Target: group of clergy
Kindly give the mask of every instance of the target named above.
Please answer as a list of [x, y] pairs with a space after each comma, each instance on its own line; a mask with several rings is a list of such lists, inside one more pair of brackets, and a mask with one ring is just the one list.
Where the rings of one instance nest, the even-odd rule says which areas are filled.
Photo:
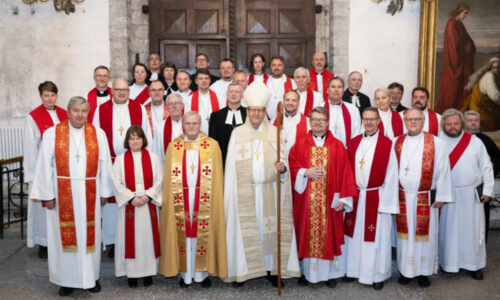
[[373, 285], [379, 291], [391, 274], [391, 246], [396, 246], [400, 284], [408, 284], [414, 277], [422, 288], [431, 285], [428, 277], [437, 273], [439, 265], [444, 272], [470, 271], [473, 278], [482, 280], [486, 262], [484, 202], [489, 201], [494, 189], [493, 169], [485, 146], [475, 135], [465, 132], [465, 116], [460, 112], [450, 108], [440, 115], [428, 108], [429, 92], [419, 86], [412, 91], [412, 107], [397, 113], [392, 90], [403, 90], [399, 84], [375, 90], [373, 108], [359, 92], [361, 74], [353, 71], [349, 76], [349, 88], [345, 90], [343, 79], [327, 72], [325, 54], [314, 53], [312, 69], [297, 68], [292, 79], [284, 74], [284, 58], [273, 56], [270, 62], [271, 76], [265, 75], [265, 57], [258, 53], [251, 57], [249, 77], [242, 71], [235, 71], [232, 61], [226, 58], [219, 63], [222, 78], [215, 80], [208, 70], [208, 56], [201, 53], [196, 56], [197, 69], [194, 76], [170, 63], [160, 65], [157, 53], [149, 56], [149, 70], [142, 64], [133, 65], [133, 85], [118, 78], [109, 89], [109, 68], [99, 65], [94, 71], [95, 88], [86, 97], [71, 97], [66, 111], [56, 105], [58, 89], [54, 83], [47, 81], [38, 86], [42, 104], [31, 112], [26, 120], [24, 166], [26, 180], [29, 184], [28, 246], [41, 245], [38, 255], [48, 257], [50, 282], [60, 286], [59, 295], [68, 296], [76, 288], [100, 292], [99, 275], [102, 245], [112, 248], [116, 277], [127, 276], [129, 287], [136, 287], [140, 278], [145, 286], [151, 286], [155, 274], [167, 277], [179, 276], [181, 288], [196, 282], [210, 288], [212, 277], [218, 277], [238, 288], [250, 279], [265, 277], [273, 286], [284, 285], [277, 276], [278, 264], [283, 278], [297, 277], [300, 285], [322, 282], [333, 288], [339, 279]]

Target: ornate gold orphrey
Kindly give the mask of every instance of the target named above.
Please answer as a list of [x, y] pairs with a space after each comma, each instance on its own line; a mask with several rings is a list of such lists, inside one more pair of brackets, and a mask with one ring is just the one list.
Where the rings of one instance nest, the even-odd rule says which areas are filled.
[[[59, 12], [59, 11], [63, 11], [68, 15], [75, 12], [75, 3], [81, 3], [85, 1], [86, 0], [53, 0], [55, 10]], [[31, 5], [39, 1], [40, 2], [47, 2], [50, 0], [24, 0], [22, 1], [26, 4]]]

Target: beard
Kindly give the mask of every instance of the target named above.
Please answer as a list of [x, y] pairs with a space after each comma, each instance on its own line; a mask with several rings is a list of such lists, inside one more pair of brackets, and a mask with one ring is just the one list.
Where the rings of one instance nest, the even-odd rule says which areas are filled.
[[444, 131], [445, 134], [449, 137], [455, 138], [459, 136], [460, 136], [461, 132], [462, 131], [458, 131], [455, 130], [451, 131]]

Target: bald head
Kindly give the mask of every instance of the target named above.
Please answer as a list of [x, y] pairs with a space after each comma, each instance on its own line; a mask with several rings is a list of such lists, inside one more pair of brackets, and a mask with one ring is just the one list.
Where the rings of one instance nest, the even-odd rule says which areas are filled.
[[312, 63], [314, 70], [318, 73], [324, 72], [323, 71], [326, 65], [326, 57], [324, 53], [319, 51], [313, 54]]

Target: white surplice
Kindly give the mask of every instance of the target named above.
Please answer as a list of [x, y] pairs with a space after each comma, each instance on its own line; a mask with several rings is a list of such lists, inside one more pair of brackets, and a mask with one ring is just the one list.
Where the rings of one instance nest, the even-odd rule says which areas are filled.
[[386, 111], [383, 111], [379, 109], [378, 110], [380, 117], [382, 123], [384, 128], [384, 135], [393, 141], [395, 137], [392, 125], [392, 111], [390, 108]]
[[[116, 156], [126, 152], [124, 145], [124, 141], [126, 134], [126, 132], [131, 125], [130, 116], [128, 106], [128, 99], [125, 103], [119, 104], [113, 100], [109, 100], [113, 102], [113, 122], [112, 126], [113, 140], [113, 147]], [[107, 203], [103, 208], [102, 217], [103, 215], [103, 225], [104, 245], [111, 245], [115, 243], [115, 240], [117, 207], [116, 203]], [[142, 116], [142, 122], [141, 126], [147, 138], [148, 142], [153, 141], [151, 134], [151, 130], [146, 111], [143, 106], [141, 106]], [[95, 112], [93, 120], [93, 125], [100, 128], [100, 120], [99, 111]], [[121, 135], [119, 130], [121, 127], [124, 129]], [[149, 142], [148, 146], [148, 150], [151, 147]]]
[[[383, 184], [378, 190], [379, 200], [375, 238], [375, 242], [367, 242], [364, 240], [365, 232], [366, 198], [367, 188], [370, 178], [373, 160], [379, 132], [374, 135], [363, 137], [355, 155], [355, 170], [356, 182], [359, 193], [354, 231], [353, 237], [345, 236], [346, 247], [346, 276], [354, 278], [359, 278], [359, 282], [365, 284], [371, 284], [375, 282], [383, 282], [391, 276], [391, 244], [392, 214], [399, 214], [398, 187], [398, 169], [397, 160], [393, 147], [391, 151], [388, 164]], [[362, 167], [359, 162], [363, 160], [364, 163]]]
[[221, 109], [226, 106], [227, 96], [227, 92], [228, 86], [232, 83], [232, 79], [226, 80], [225, 80], [221, 78], [210, 85], [210, 90], [214, 91], [216, 93], [217, 97], [219, 100], [219, 102], [223, 102], [224, 106], [220, 106], [219, 108]]
[[[31, 115], [26, 116], [24, 131], [23, 157], [24, 181], [29, 184], [29, 190], [31, 190], [38, 155], [42, 140], [42, 137], [39, 129]], [[36, 245], [47, 246], [47, 238], [46, 211], [41, 202], [28, 198], [27, 223], [27, 247], [31, 248]], [[55, 125], [59, 123], [59, 120], [55, 109], [53, 110], [47, 110], [52, 120]], [[30, 191], [28, 191], [28, 195], [30, 195]]]
[[[215, 110], [212, 110], [211, 102], [210, 93], [208, 92], [204, 94], [198, 89], [198, 112], [201, 118], [202, 123], [201, 124], [201, 131], [207, 135], [208, 135], [209, 131], [209, 119], [212, 112], [215, 112]], [[185, 107], [185, 112], [188, 112], [192, 110], [192, 101], [193, 95], [189, 95], [188, 103]], [[225, 108], [225, 101], [223, 102], [218, 98], [219, 109]]]
[[[285, 115], [283, 119], [283, 136], [285, 147], [285, 151], [286, 157], [288, 157], [291, 147], [295, 144], [296, 140], [297, 126], [301, 120], [301, 113], [296, 113], [295, 115], [291, 116]], [[306, 117], [307, 123], [307, 132], [310, 129], [309, 118]]]
[[[278, 102], [283, 102], [283, 98], [285, 90], [284, 84], [285, 84], [287, 76], [283, 74], [280, 78], [275, 78], [269, 75], [266, 85], [271, 93], [271, 97], [268, 102], [266, 109], [268, 118], [273, 120], [276, 116]], [[292, 85], [292, 89], [296, 89], [296, 84], [294, 80], [290, 78]]]
[[182, 101], [185, 109], [190, 102], [189, 101], [189, 97], [192, 92], [189, 88], [188, 89], [184, 91], [180, 91], [180, 90], [173, 92], [177, 94], [178, 94], [182, 97]]
[[[306, 106], [307, 98], [307, 90], [302, 92], [301, 92], [297, 90], [300, 96], [299, 105], [299, 112], [303, 114], [304, 114]], [[319, 106], [324, 107], [324, 101], [323, 96], [319, 92], [313, 91], [313, 105], [312, 107], [314, 108]]]
[[[140, 207], [135, 207], [134, 226], [135, 232], [134, 236], [135, 242], [135, 259], [125, 259], [125, 208], [129, 201], [133, 199], [136, 195], [147, 195], [155, 206], [162, 206], [162, 194], [163, 172], [159, 159], [154, 153], [149, 152], [151, 160], [153, 175], [153, 186], [145, 190], [142, 165], [142, 152], [132, 152], [134, 167], [134, 176], [136, 184], [134, 193], [126, 187], [124, 162], [125, 155], [122, 154], [117, 157], [113, 167], [113, 173], [112, 175], [116, 201], [118, 206], [117, 213], [116, 243], [115, 246], [115, 273], [116, 277], [125, 276], [129, 278], [140, 278], [148, 276], [153, 276], [157, 274], [157, 260], [155, 257], [155, 253], [151, 220], [149, 208], [147, 203]], [[159, 210], [155, 207], [157, 216], [159, 216]]]
[[[164, 128], [166, 120], [161, 119], [160, 122], [158, 117], [156, 124], [153, 118], [154, 134], [153, 141], [151, 147], [152, 152], [156, 154], [160, 160], [161, 164], [163, 165], [166, 150], [164, 146]], [[183, 133], [182, 124], [182, 118], [176, 121], [171, 118], [170, 120], [172, 125], [171, 140], [172, 141]]]
[[[425, 110], [423, 112], [425, 120], [424, 119], [424, 124], [423, 131], [428, 132], [429, 130], [429, 115], [428, 108], [425, 108]], [[441, 115], [437, 113], [436, 112], [436, 116], [438, 121], [438, 135], [440, 135], [442, 130], [441, 125]], [[404, 133], [406, 133], [408, 132], [406, 126], [403, 121], [403, 125]], [[399, 113], [402, 119], [404, 120], [404, 115], [405, 111], [402, 111]]]
[[[111, 160], [105, 134], [101, 129], [96, 128], [99, 148], [99, 160], [97, 176], [95, 207], [95, 252], [86, 254], [87, 229], [86, 208], [86, 189], [85, 185], [86, 171], [86, 153], [84, 143], [81, 144], [81, 149], [76, 149], [84, 137], [84, 128], [76, 129], [70, 126], [71, 141], [69, 148], [69, 166], [74, 212], [74, 217], [77, 240], [77, 252], [64, 252], [62, 248], [58, 207], [57, 178], [54, 151], [55, 147], [55, 126], [45, 131], [37, 163], [31, 194], [32, 198], [46, 201], [56, 198], [56, 205], [54, 209], [47, 211], [48, 262], [50, 282], [59, 286], [88, 289], [93, 288], [99, 277], [101, 254], [101, 212], [100, 197], [109, 197], [113, 195], [111, 176]], [[80, 159], [75, 158], [79, 153]]]
[[[415, 136], [407, 136], [403, 144], [400, 160], [399, 171], [399, 180], [402, 188], [405, 192], [407, 219], [408, 235], [408, 239], [397, 238], [397, 263], [399, 272], [404, 276], [409, 278], [413, 278], [417, 276], [429, 276], [436, 273], [438, 268], [438, 219], [439, 209], [430, 207], [429, 232], [428, 241], [415, 241], [416, 223], [417, 192], [419, 187], [421, 175], [423, 149], [424, 143], [424, 134], [421, 133]], [[431, 190], [436, 189], [436, 202], [453, 202], [452, 195], [451, 179], [449, 161], [445, 148], [444, 142], [437, 137], [433, 136], [435, 149], [433, 177]]]
[[[149, 86], [145, 84], [140, 86], [139, 86], [135, 83], [134, 83], [128, 88], [130, 89], [129, 98], [133, 100], [135, 100], [140, 93]], [[143, 103], [145, 104], [151, 101], [151, 99], [149, 96], [148, 99]]]
[[[494, 192], [494, 179], [492, 166], [486, 148], [480, 139], [472, 135], [470, 142], [451, 172], [454, 202], [446, 205], [441, 209], [439, 239], [439, 250], [440, 266], [447, 272], [457, 272], [461, 269], [476, 271], [486, 266], [485, 225], [484, 205], [479, 200], [481, 195], [493, 196]], [[452, 138], [443, 134], [442, 138], [445, 143], [447, 156], [453, 150], [462, 137], [463, 132], [458, 138]], [[477, 194], [476, 189], [482, 182], [484, 184], [482, 195]]]
[[331, 131], [335, 138], [339, 139], [343, 144], [346, 148], [346, 138], [345, 125], [341, 106], [344, 105], [347, 107], [351, 120], [351, 139], [361, 133], [361, 121], [359, 111], [357, 107], [350, 103], [345, 102], [341, 100], [341, 105], [333, 105], [334, 104], [329, 103], [329, 130]]

